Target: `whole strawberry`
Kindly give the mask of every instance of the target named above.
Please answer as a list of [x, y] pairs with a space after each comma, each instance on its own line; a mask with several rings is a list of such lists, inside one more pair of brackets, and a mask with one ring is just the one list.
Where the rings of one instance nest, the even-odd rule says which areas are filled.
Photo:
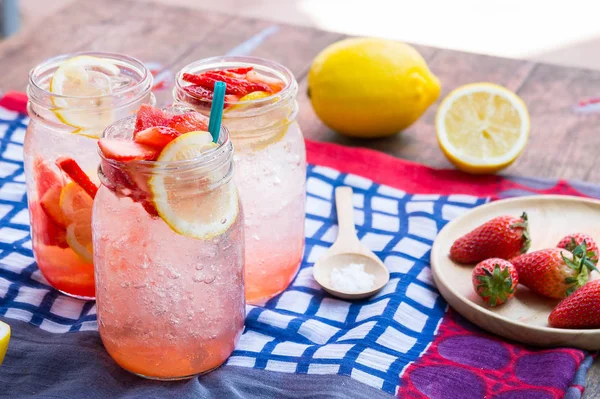
[[530, 243], [527, 215], [523, 213], [520, 219], [510, 216], [503, 216], [497, 217], [485, 223], [469, 233], [456, 240], [453, 244], [450, 250], [450, 258], [454, 261], [460, 263], [476, 263], [486, 259], [493, 258], [509, 259], [524, 253], [529, 249]]
[[488, 304], [493, 307], [504, 303], [515, 295], [515, 289], [519, 281], [518, 275], [514, 266], [508, 261], [498, 258], [492, 258], [483, 261], [476, 265], [472, 272], [472, 280], [473, 286], [477, 294]]
[[560, 248], [549, 248], [522, 255], [510, 260], [517, 270], [520, 283], [537, 293], [544, 296], [557, 299], [565, 298], [588, 281], [590, 271], [595, 270], [595, 266], [588, 260], [586, 247], [583, 243], [571, 252]]
[[600, 328], [600, 280], [595, 280], [589, 282], [575, 292], [570, 296], [559, 303], [549, 316], [548, 320], [550, 327], [563, 328]]
[[557, 245], [558, 248], [564, 248], [572, 252], [578, 245], [580, 245], [585, 241], [587, 248], [587, 254], [589, 258], [594, 264], [598, 264], [599, 254], [598, 246], [593, 238], [586, 234], [582, 233], [575, 233], [568, 235], [559, 241]]

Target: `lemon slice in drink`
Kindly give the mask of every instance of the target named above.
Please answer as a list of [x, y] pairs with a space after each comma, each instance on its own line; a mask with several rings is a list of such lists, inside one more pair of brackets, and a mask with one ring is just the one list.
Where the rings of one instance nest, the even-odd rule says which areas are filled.
[[58, 108], [53, 112], [61, 122], [76, 128], [75, 133], [99, 139], [103, 128], [113, 121], [113, 113], [110, 95], [112, 91], [112, 79], [120, 74], [120, 68], [108, 59], [84, 55], [71, 58], [62, 63], [54, 73], [49, 86], [49, 91], [57, 95], [52, 98], [53, 104]]
[[11, 330], [9, 325], [1, 321], [0, 322], [0, 366], [3, 362], [4, 358], [7, 351], [8, 345], [10, 340]]
[[[272, 128], [262, 129], [264, 132], [258, 137], [250, 137], [246, 138], [250, 143], [250, 145], [254, 151], [259, 151], [264, 149], [271, 145], [276, 143], [282, 140], [287, 132], [290, 124], [287, 118], [288, 111], [285, 109], [274, 109], [266, 117], [278, 122], [282, 126], [277, 126]], [[225, 112], [236, 111], [241, 111], [253, 106], [252, 104], [244, 104], [244, 102], [258, 100], [273, 96], [273, 94], [262, 91], [254, 91], [240, 98], [239, 103], [225, 109]], [[245, 139], [241, 139], [238, 141], [242, 141]]]
[[62, 190], [59, 203], [65, 218], [69, 223], [66, 230], [66, 239], [69, 246], [82, 260], [88, 263], [93, 263], [92, 230], [91, 223], [93, 200], [76, 182], [70, 182]]
[[467, 172], [477, 174], [494, 173], [510, 165], [520, 154], [527, 143], [530, 127], [529, 115], [525, 104], [515, 93], [501, 86], [489, 83], [474, 83], [457, 88], [446, 97], [438, 109], [436, 117], [436, 131], [439, 144], [446, 157], [458, 168]]
[[[149, 184], [155, 206], [160, 217], [177, 233], [186, 236], [206, 240], [221, 234], [227, 230], [235, 221], [239, 211], [238, 206], [238, 195], [234, 184], [228, 183], [209, 189], [210, 180], [188, 176], [180, 180], [167, 173], [157, 173], [151, 177]], [[180, 136], [168, 144], [159, 155], [158, 162], [171, 162], [196, 158], [207, 152], [217, 148], [217, 144], [213, 143], [209, 132], [193, 131]]]

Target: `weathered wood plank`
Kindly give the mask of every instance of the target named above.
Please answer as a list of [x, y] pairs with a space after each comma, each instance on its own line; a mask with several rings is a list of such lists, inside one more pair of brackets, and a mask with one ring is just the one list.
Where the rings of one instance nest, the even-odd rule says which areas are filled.
[[580, 100], [587, 97], [596, 96], [600, 93], [600, 72], [542, 64], [538, 64], [519, 90], [519, 94], [527, 104], [531, 115], [532, 130], [529, 144], [526, 150], [516, 163], [512, 169], [529, 171], [530, 175], [545, 177], [581, 180], [594, 183], [600, 183], [600, 162], [597, 152], [600, 147], [600, 116], [596, 114], [576, 114], [572, 107]]
[[180, 7], [172, 7], [158, 4], [154, 5], [132, 0], [107, 0], [102, 2], [86, 2], [84, 8], [79, 1], [46, 19], [38, 27], [24, 31], [10, 40], [0, 43], [0, 86], [4, 90], [24, 90], [27, 83], [26, 71], [47, 58], [60, 54], [77, 51], [106, 51], [127, 54], [146, 62], [151, 61], [159, 62], [166, 66], [190, 51], [195, 46], [211, 33], [216, 34], [232, 17], [224, 14], [193, 11]]

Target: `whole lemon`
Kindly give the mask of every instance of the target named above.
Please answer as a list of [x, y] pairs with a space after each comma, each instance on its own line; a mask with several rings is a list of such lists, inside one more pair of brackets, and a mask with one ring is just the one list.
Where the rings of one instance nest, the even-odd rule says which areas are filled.
[[308, 92], [314, 109], [319, 118], [329, 127], [344, 135], [363, 138], [375, 138], [393, 135], [414, 123], [438, 97], [440, 92], [440, 81], [430, 72], [424, 59], [412, 46], [398, 41], [372, 38], [352, 38], [339, 41], [327, 47], [314, 60], [308, 75]]

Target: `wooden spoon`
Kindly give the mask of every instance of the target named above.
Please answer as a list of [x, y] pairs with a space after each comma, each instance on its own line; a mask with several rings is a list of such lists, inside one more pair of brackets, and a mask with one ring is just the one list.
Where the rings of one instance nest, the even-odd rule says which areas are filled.
[[[345, 299], [359, 299], [369, 297], [377, 292], [386, 285], [389, 280], [389, 272], [384, 264], [376, 255], [360, 242], [356, 234], [353, 215], [352, 195], [353, 193], [351, 187], [338, 187], [335, 191], [337, 213], [338, 217], [338, 236], [335, 242], [330, 248], [315, 264], [313, 268], [313, 276], [322, 288], [334, 296]], [[365, 272], [376, 276], [373, 285], [369, 290], [362, 292], [344, 292], [333, 289], [330, 279], [331, 271], [335, 268], [341, 269], [351, 264], [363, 264]]]

